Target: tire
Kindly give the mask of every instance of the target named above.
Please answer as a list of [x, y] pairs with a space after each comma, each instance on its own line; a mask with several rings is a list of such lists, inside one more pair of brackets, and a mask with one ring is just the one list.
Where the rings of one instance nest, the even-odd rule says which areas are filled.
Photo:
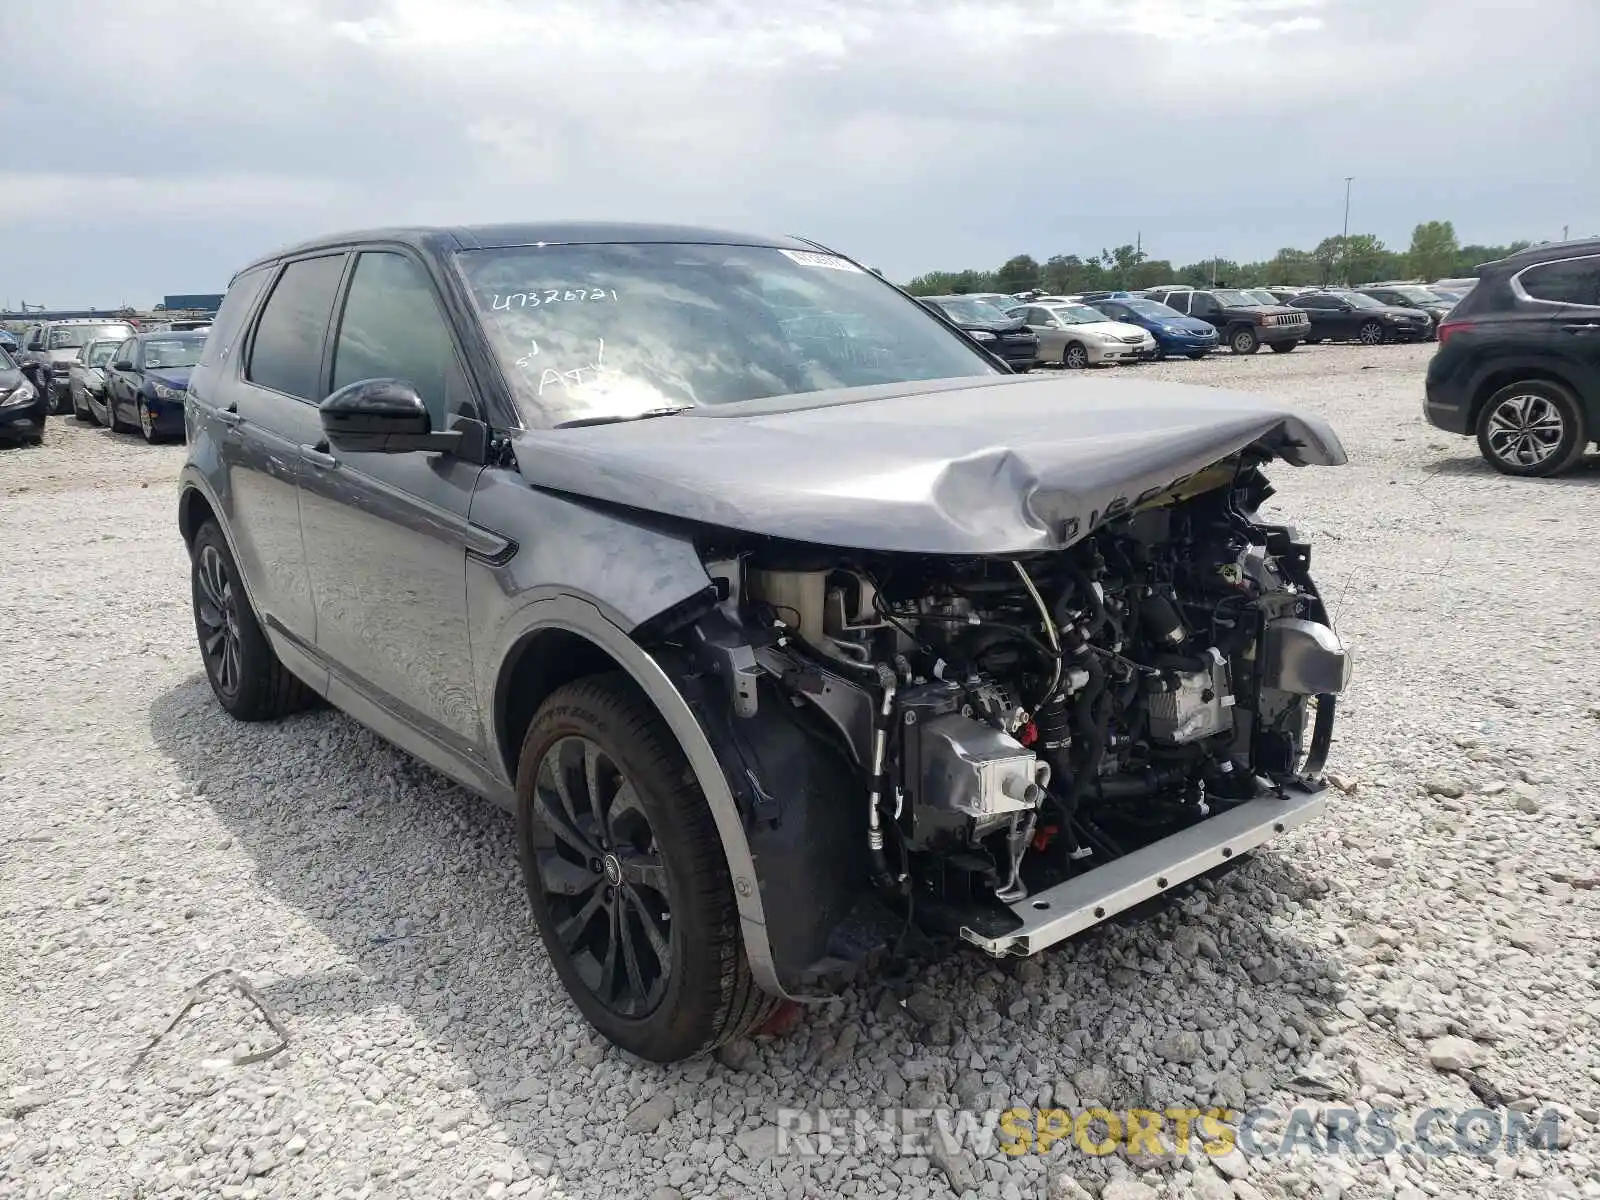
[[1551, 477], [1573, 468], [1581, 459], [1590, 441], [1580, 404], [1566, 388], [1550, 381], [1537, 379], [1513, 383], [1494, 392], [1484, 404], [1477, 418], [1477, 438], [1482, 457], [1499, 472], [1518, 477]]
[[1305, 345], [1317, 345], [1321, 343], [1323, 339], [1319, 337], [1307, 337], [1302, 339]]
[[[742, 943], [731, 877], [710, 810], [678, 743], [658, 713], [626, 676], [608, 673], [559, 687], [541, 705], [521, 746], [517, 784], [517, 822], [524, 874], [536, 923], [557, 975], [584, 1017], [611, 1043], [641, 1058], [665, 1064], [700, 1055], [763, 1024], [779, 1006], [754, 983]], [[591, 780], [602, 797], [610, 790], [611, 801], [592, 802]], [[558, 777], [566, 780], [565, 797], [555, 790]]]
[[1357, 339], [1362, 345], [1373, 346], [1383, 344], [1388, 340], [1388, 336], [1381, 323], [1374, 320], [1370, 320], [1363, 323], [1358, 330]]
[[1064, 369], [1075, 370], [1087, 369], [1089, 362], [1087, 350], [1080, 342], [1070, 342], [1063, 350], [1062, 360], [1061, 364]]
[[205, 521], [197, 532], [191, 547], [191, 590], [197, 636], [208, 680], [222, 708], [236, 719], [249, 722], [274, 720], [312, 706], [316, 694], [282, 665], [262, 630], [242, 586], [239, 571], [219, 526], [213, 521]]
[[1186, 356], [1193, 361], [1200, 361], [1208, 356], [1209, 351], [1198, 351], [1196, 352], [1191, 352]]
[[1229, 344], [1231, 352], [1237, 355], [1252, 355], [1258, 352], [1260, 345], [1259, 339], [1252, 328], [1246, 326], [1238, 328], [1231, 333], [1229, 339]]
[[160, 440], [154, 429], [154, 421], [149, 412], [145, 399], [141, 396], [137, 400], [137, 408], [139, 415], [139, 429], [147, 444], [156, 445]]
[[88, 409], [86, 404], [80, 405], [79, 401], [80, 391], [69, 386], [69, 393], [72, 415], [77, 421], [88, 424], [96, 424], [92, 411]]
[[1159, 362], [1163, 362], [1167, 360], [1169, 356], [1167, 350], [1158, 343], [1150, 361]]
[[120, 433], [128, 431], [132, 428], [120, 419], [114, 399], [108, 393], [106, 400], [107, 417], [106, 428], [113, 433]]
[[1270, 347], [1274, 353], [1285, 354], [1294, 351], [1299, 343], [1297, 342], [1272, 343]]

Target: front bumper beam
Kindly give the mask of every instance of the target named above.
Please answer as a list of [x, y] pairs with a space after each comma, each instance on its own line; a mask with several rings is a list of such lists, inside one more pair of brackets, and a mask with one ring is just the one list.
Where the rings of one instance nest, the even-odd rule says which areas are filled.
[[996, 958], [1030, 956], [1223, 864], [1320, 815], [1327, 804], [1325, 791], [1308, 793], [1291, 789], [1282, 794], [1251, 800], [1009, 906], [1023, 924], [1014, 930], [990, 937], [964, 926], [960, 936]]

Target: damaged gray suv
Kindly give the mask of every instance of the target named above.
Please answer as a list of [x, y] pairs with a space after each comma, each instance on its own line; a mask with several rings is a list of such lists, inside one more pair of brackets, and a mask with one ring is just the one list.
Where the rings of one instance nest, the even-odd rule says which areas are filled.
[[761, 1024], [783, 999], [821, 999], [912, 947], [967, 944], [996, 957], [1030, 955], [1239, 858], [1323, 809], [1321, 771], [1350, 663], [1309, 574], [1309, 549], [1289, 527], [1261, 519], [1268, 463], [1339, 465], [1345, 454], [1325, 423], [1249, 396], [1178, 385], [1015, 374], [954, 328], [854, 261], [809, 242], [684, 228], [557, 224], [383, 231], [325, 238], [262, 258], [236, 275], [188, 387], [179, 525], [190, 552], [198, 647], [217, 700], [239, 720], [275, 719], [321, 698], [515, 815], [532, 911], [556, 971], [585, 1017], [619, 1047], [660, 1062], [696, 1055]]

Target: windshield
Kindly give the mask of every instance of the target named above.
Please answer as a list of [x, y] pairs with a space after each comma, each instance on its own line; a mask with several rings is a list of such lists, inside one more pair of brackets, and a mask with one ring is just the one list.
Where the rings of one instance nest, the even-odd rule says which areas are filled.
[[0, 372], [16, 370], [16, 364], [4, 347], [0, 345]]
[[1390, 289], [1407, 301], [1422, 304], [1438, 304], [1443, 298], [1429, 289], [1419, 286], [1404, 286]]
[[1111, 319], [1104, 313], [1089, 305], [1056, 305], [1049, 308], [1050, 312], [1067, 324], [1081, 324], [1107, 321]]
[[1385, 307], [1382, 303], [1365, 294], [1352, 292], [1335, 293], [1339, 298], [1349, 301], [1355, 309], [1373, 309]]
[[134, 332], [131, 327], [119, 324], [102, 326], [87, 325], [75, 326], [55, 326], [50, 329], [47, 349], [80, 349], [90, 341], [105, 338], [116, 338], [121, 339], [133, 336]]
[[144, 370], [191, 367], [197, 364], [204, 348], [204, 339], [199, 337], [175, 337], [146, 340], [143, 349], [143, 366]]
[[1220, 289], [1212, 292], [1218, 302], [1227, 307], [1259, 307], [1262, 302], [1255, 298], [1248, 292], [1236, 289]]
[[120, 342], [113, 340], [97, 341], [89, 345], [86, 356], [87, 365], [91, 367], [102, 367], [110, 362], [116, 349]]
[[955, 322], [969, 324], [1004, 324], [1010, 319], [1000, 307], [986, 300], [968, 297], [936, 300], [935, 304]]
[[1129, 299], [1116, 302], [1123, 305], [1132, 311], [1144, 317], [1155, 319], [1181, 319], [1185, 315], [1165, 304], [1145, 299]]
[[1248, 289], [1245, 294], [1253, 298], [1257, 303], [1265, 305], [1277, 305], [1278, 301], [1276, 297], [1269, 292], [1263, 289]]
[[539, 424], [616, 419], [675, 409], [878, 384], [1002, 373], [982, 353], [952, 333], [919, 305], [871, 274], [832, 254], [761, 247], [690, 244], [589, 244], [460, 251], [457, 261], [494, 352], [524, 410]]

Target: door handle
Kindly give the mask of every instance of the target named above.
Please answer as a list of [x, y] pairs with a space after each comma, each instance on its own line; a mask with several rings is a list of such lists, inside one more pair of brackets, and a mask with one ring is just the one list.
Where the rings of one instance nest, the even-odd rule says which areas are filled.
[[230, 427], [236, 427], [241, 423], [242, 417], [234, 409], [222, 409], [215, 412], [216, 418], [223, 424]]
[[338, 467], [339, 461], [336, 457], [322, 448], [326, 443], [315, 445], [301, 445], [299, 449], [304, 458], [312, 465], [322, 469], [333, 469]]

